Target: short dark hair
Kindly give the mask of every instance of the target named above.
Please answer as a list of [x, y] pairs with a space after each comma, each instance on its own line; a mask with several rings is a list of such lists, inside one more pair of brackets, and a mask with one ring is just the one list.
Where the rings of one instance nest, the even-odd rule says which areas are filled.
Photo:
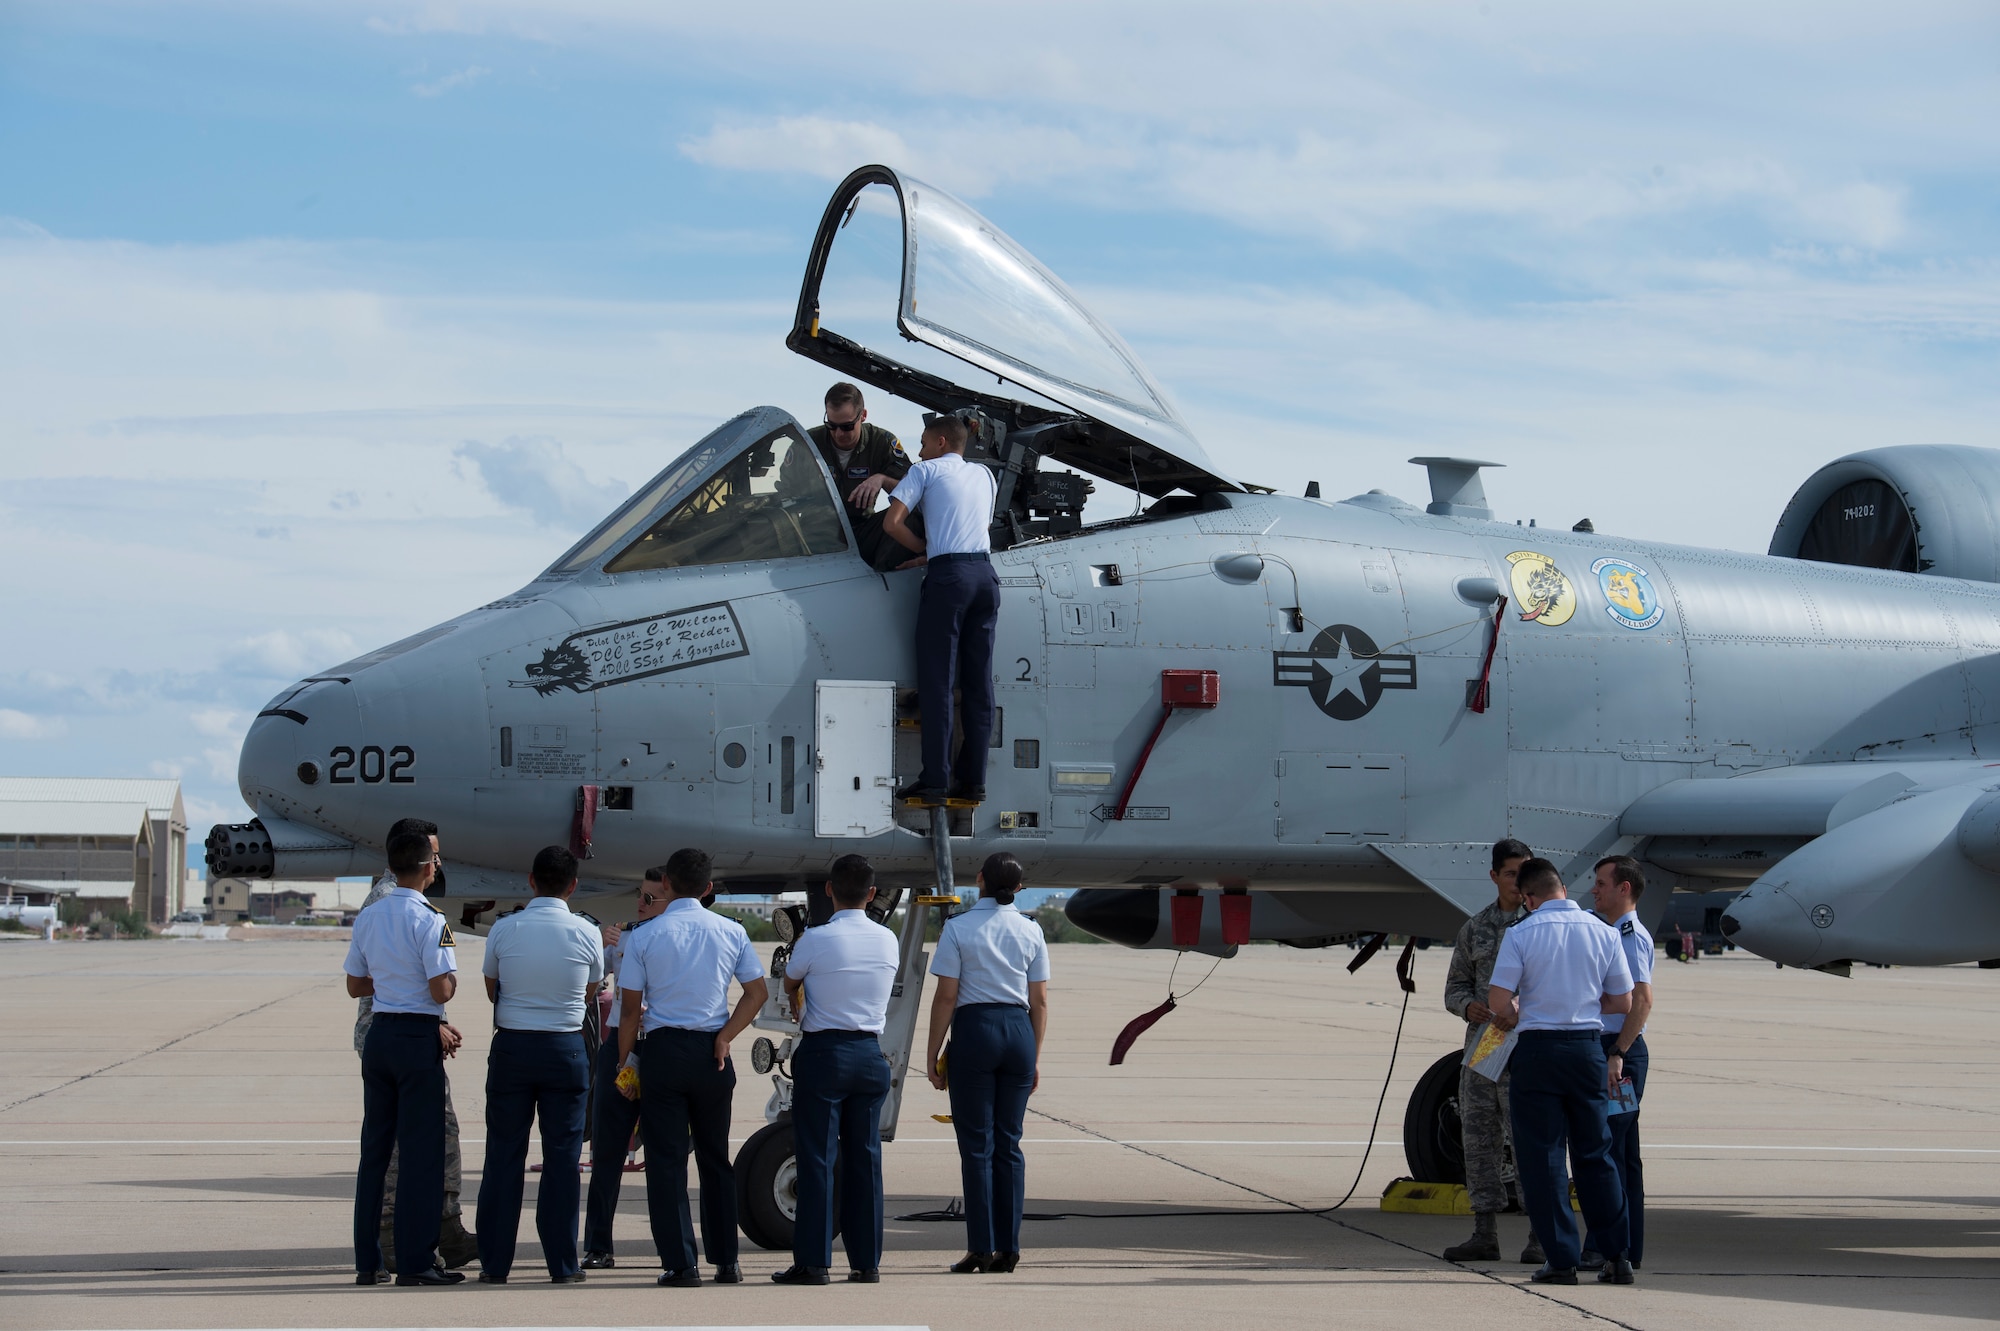
[[941, 413], [926, 418], [924, 433], [938, 435], [949, 449], [956, 450], [964, 447], [969, 436], [968, 428], [964, 419], [954, 414]]
[[1601, 869], [1608, 865], [1612, 867], [1614, 881], [1629, 884], [1634, 902], [1642, 897], [1646, 886], [1644, 874], [1638, 862], [1632, 857], [1623, 855], [1605, 857], [1596, 862], [1594, 869]]
[[1024, 880], [1024, 870], [1018, 859], [1009, 852], [997, 852], [986, 858], [980, 872], [984, 880], [985, 892], [1002, 905], [1011, 905]]
[[533, 859], [530, 878], [539, 896], [559, 896], [577, 879], [578, 863], [576, 856], [563, 846], [547, 845]]
[[429, 833], [406, 832], [390, 837], [387, 848], [388, 863], [392, 872], [399, 875], [419, 871], [433, 859], [435, 853], [432, 848]]
[[664, 880], [676, 896], [699, 898], [711, 880], [712, 859], [708, 853], [697, 848], [688, 847], [676, 850], [663, 866]]
[[666, 877], [666, 869], [662, 866], [655, 866], [644, 870], [643, 881], [663, 883]]
[[869, 891], [875, 884], [875, 871], [870, 861], [860, 854], [848, 854], [837, 858], [830, 867], [829, 880], [835, 905], [842, 909], [859, 909], [866, 905]]
[[385, 845], [399, 836], [411, 834], [418, 834], [428, 837], [438, 835], [438, 824], [425, 819], [410, 817], [406, 817], [398, 820], [391, 826], [385, 839]]
[[852, 406], [858, 411], [865, 409], [865, 403], [861, 389], [851, 382], [842, 381], [830, 386], [825, 395], [824, 404], [828, 409], [845, 406]]
[[1552, 888], [1563, 888], [1564, 884], [1560, 872], [1554, 864], [1543, 858], [1531, 858], [1520, 866], [1517, 875], [1517, 887], [1524, 895], [1544, 896], [1550, 895]]
[[1529, 847], [1520, 840], [1512, 838], [1504, 838], [1492, 844], [1491, 853], [1491, 870], [1496, 873], [1503, 869], [1508, 861], [1516, 859], [1533, 859], [1533, 853]]

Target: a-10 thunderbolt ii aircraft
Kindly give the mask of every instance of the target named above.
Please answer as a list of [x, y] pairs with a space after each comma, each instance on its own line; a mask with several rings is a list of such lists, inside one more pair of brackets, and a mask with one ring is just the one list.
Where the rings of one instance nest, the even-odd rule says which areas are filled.
[[[414, 812], [441, 824], [448, 861], [440, 908], [472, 930], [524, 900], [529, 858], [551, 840], [589, 849], [579, 906], [630, 886], [677, 845], [709, 847], [725, 894], [815, 888], [834, 855], [862, 851], [904, 901], [904, 969], [885, 1042], [898, 1072], [884, 1125], [892, 1134], [923, 980], [923, 890], [999, 848], [1019, 855], [1034, 886], [1073, 888], [1071, 919], [1117, 943], [1224, 953], [1251, 939], [1320, 947], [1380, 933], [1444, 939], [1490, 899], [1488, 844], [1515, 835], [1580, 879], [1604, 853], [1636, 853], [1658, 885], [1644, 903], [1657, 918], [1669, 887], [1741, 889], [1722, 925], [1738, 944], [1792, 967], [2000, 959], [2000, 453], [1956, 447], [1885, 448], [1836, 461], [1805, 481], [1761, 557], [1496, 521], [1473, 460], [1430, 458], [1427, 506], [1374, 490], [1343, 500], [1278, 495], [1234, 478], [1206, 452], [1126, 346], [1025, 250], [948, 193], [879, 165], [841, 183], [816, 234], [788, 346], [840, 373], [933, 411], [971, 414], [974, 456], [999, 472], [992, 547], [1003, 589], [989, 799], [939, 825], [937, 865], [927, 813], [891, 806], [915, 761], [913, 627], [920, 574], [873, 569], [800, 420], [775, 406], [751, 409], [702, 438], [525, 588], [289, 687], [257, 716], [241, 752], [239, 787], [258, 820], [210, 834], [212, 873], [293, 876], [374, 872], [388, 824]], [[789, 1239], [787, 1082], [776, 1074], [771, 1119], [739, 1161], [751, 1237], [778, 1246]], [[1423, 1178], [1452, 1169], [1447, 1076], [1430, 1076], [1413, 1105], [1412, 1165]], [[1083, 524], [1088, 475], [1140, 492], [1131, 515]], [[888, 281], [846, 286], [840, 247], [866, 235], [887, 260]], [[833, 326], [831, 306], [872, 289], [881, 337]], [[764, 1038], [753, 1056], [763, 1073], [790, 1051]], [[775, 997], [762, 1026], [781, 1038], [792, 1028]]]

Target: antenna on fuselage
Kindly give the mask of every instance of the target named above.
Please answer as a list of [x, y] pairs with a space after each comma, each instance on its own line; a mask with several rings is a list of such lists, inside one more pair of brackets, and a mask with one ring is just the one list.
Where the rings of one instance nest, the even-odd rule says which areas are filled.
[[1444, 457], [1414, 457], [1408, 462], [1426, 467], [1433, 499], [1426, 509], [1430, 515], [1489, 519], [1493, 518], [1479, 473], [1482, 468], [1505, 465], [1479, 460]]

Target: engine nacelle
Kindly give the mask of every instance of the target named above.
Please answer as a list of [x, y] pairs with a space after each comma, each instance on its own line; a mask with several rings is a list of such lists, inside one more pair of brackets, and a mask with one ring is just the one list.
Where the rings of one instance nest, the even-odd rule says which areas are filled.
[[1868, 450], [1839, 459], [1817, 470], [1793, 496], [1777, 526], [1767, 552], [1773, 556], [2000, 583], [2000, 450], [1954, 445], [1913, 445]]

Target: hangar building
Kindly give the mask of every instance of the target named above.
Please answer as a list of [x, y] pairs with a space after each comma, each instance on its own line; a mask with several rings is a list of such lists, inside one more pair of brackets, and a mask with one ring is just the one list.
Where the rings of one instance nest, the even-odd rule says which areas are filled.
[[117, 910], [130, 908], [151, 924], [162, 925], [182, 907], [187, 873], [187, 825], [179, 780], [160, 779], [0, 777], [0, 893], [42, 904], [70, 896], [87, 909]]

